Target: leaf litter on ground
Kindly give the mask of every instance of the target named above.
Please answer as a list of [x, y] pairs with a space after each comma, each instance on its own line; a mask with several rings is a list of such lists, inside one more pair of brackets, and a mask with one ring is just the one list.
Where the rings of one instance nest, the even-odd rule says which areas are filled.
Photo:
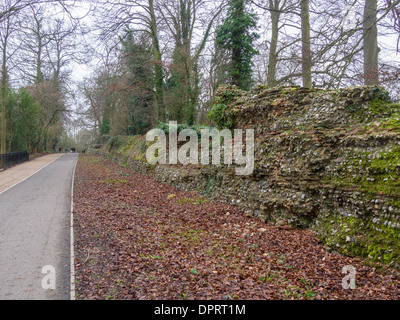
[[[355, 299], [398, 300], [400, 296], [400, 278], [394, 270], [378, 270], [358, 258], [346, 257], [327, 249], [318, 239], [312, 231], [282, 228], [264, 223], [254, 217], [245, 216], [238, 208], [222, 202], [208, 200], [197, 193], [178, 190], [169, 185], [156, 182], [152, 176], [141, 175], [128, 170], [98, 156], [80, 155], [75, 175], [74, 213], [76, 288], [78, 299], [161, 300], [193, 299], [200, 300], [236, 299], [241, 300], [302, 299]], [[342, 280], [344, 276], [342, 268], [349, 265], [356, 269], [356, 289], [343, 289]]]

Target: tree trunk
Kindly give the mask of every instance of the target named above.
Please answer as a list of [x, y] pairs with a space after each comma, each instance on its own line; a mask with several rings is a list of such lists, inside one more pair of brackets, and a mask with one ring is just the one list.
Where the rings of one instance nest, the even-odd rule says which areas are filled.
[[1, 146], [0, 153], [2, 154], [6, 153], [6, 73], [7, 75], [6, 70], [4, 59], [3, 62], [2, 68], [1, 91], [1, 129]]
[[377, 0], [366, 0], [364, 10], [364, 19], [363, 23], [364, 33], [364, 81], [365, 85], [377, 85], [379, 82], [378, 59], [379, 50], [378, 45], [377, 36]]
[[181, 5], [180, 16], [182, 35], [181, 42], [182, 46], [181, 51], [182, 56], [181, 56], [184, 69], [184, 88], [182, 88], [186, 93], [186, 102], [185, 100], [186, 107], [184, 111], [184, 120], [187, 124], [192, 125], [194, 124], [196, 111], [197, 99], [195, 92], [196, 92], [196, 78], [197, 74], [194, 69], [195, 69], [195, 65], [193, 63], [191, 53], [191, 40], [192, 36], [191, 31], [191, 5], [190, 1], [180, 1]]
[[270, 0], [269, 3], [270, 10], [272, 23], [272, 29], [271, 42], [269, 54], [268, 70], [267, 79], [267, 83], [268, 87], [274, 87], [276, 84], [276, 77], [277, 55], [277, 49], [278, 39], [279, 27], [278, 25], [280, 16], [279, 7], [279, 2]]
[[35, 16], [36, 24], [37, 47], [36, 64], [36, 80], [35, 78], [36, 83], [38, 83], [42, 82], [42, 70], [41, 72], [42, 66], [42, 53], [43, 45], [41, 31], [41, 26], [39, 20], [36, 19], [36, 17]]
[[151, 33], [153, 48], [153, 52], [155, 64], [154, 68], [155, 74], [155, 98], [157, 109], [157, 116], [159, 122], [167, 122], [167, 116], [165, 107], [164, 94], [164, 74], [162, 66], [162, 56], [160, 51], [156, 20], [154, 8], [154, 4], [153, 0], [148, 1], [149, 6], [150, 20], [150, 25]]
[[301, 0], [301, 19], [302, 41], [302, 73], [303, 87], [310, 88], [312, 87], [312, 80], [311, 71], [312, 65], [311, 56], [310, 23], [309, 4], [309, 0]]
[[2, 54], [2, 59], [1, 82], [1, 142], [0, 153], [5, 155], [6, 151], [6, 136], [7, 132], [6, 127], [6, 96], [7, 74], [7, 69], [6, 65], [7, 53], [7, 39], [8, 35], [6, 35], [6, 36], [3, 43]]

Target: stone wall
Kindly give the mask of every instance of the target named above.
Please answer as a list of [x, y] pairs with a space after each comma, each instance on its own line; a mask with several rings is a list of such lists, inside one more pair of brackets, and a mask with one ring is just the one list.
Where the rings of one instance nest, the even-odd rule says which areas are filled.
[[142, 137], [127, 137], [116, 146], [111, 146], [110, 142], [101, 149], [102, 154], [135, 171], [153, 175], [157, 181], [170, 184], [184, 190], [195, 190], [204, 195], [239, 206], [245, 213], [270, 223], [303, 228], [311, 228], [326, 245], [347, 254], [361, 256], [373, 262], [399, 267], [400, 257], [400, 106], [391, 102], [386, 90], [379, 87], [354, 87], [331, 91], [306, 89], [298, 87], [283, 87], [270, 89], [260, 86], [249, 92], [240, 91], [234, 87], [220, 87], [216, 101], [223, 106], [224, 114], [220, 126], [244, 129], [255, 129], [255, 165], [253, 174], [249, 176], [235, 176], [234, 166], [195, 166], [165, 165], [151, 166], [146, 163], [144, 153], [147, 147]]

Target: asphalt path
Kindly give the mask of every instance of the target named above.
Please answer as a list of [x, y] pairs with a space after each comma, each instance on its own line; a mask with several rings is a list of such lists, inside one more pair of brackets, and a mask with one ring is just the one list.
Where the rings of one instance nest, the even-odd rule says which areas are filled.
[[11, 188], [0, 194], [0, 300], [69, 300], [71, 296], [71, 191], [73, 180], [73, 174], [78, 154], [63, 154], [54, 161], [45, 166], [39, 171]]

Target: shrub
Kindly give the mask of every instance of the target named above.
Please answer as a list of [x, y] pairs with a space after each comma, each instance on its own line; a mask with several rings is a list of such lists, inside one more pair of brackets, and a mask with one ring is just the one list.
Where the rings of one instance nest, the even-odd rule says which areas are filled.
[[121, 136], [116, 136], [112, 138], [111, 138], [108, 146], [109, 150], [109, 151], [116, 150], [122, 146], [123, 146], [124, 142], [124, 141]]

